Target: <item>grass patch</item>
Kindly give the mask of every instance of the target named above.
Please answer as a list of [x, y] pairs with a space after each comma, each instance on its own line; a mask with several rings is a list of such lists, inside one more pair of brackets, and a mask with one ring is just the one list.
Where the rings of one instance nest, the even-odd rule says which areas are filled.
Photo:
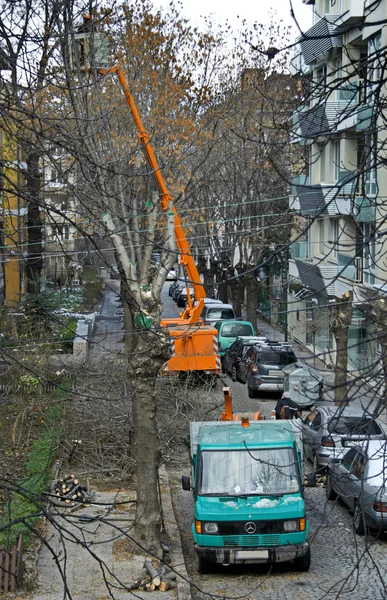
[[73, 341], [75, 337], [77, 325], [77, 318], [71, 317], [67, 324], [61, 328], [59, 335], [61, 342], [61, 349], [66, 353], [72, 353]]
[[[22, 534], [24, 547], [28, 542], [31, 531], [30, 527], [39, 519], [43, 492], [47, 490], [48, 484], [52, 477], [52, 466], [58, 441], [61, 433], [63, 408], [56, 404], [48, 407], [45, 413], [38, 437], [33, 444], [32, 449], [24, 468], [24, 476], [15, 482], [10, 500], [4, 504], [0, 520], [0, 547], [8, 548], [15, 544], [19, 534]], [[67, 396], [70, 390], [68, 378], [63, 378], [60, 383], [62, 389], [57, 388], [52, 395], [53, 398], [61, 398]]]

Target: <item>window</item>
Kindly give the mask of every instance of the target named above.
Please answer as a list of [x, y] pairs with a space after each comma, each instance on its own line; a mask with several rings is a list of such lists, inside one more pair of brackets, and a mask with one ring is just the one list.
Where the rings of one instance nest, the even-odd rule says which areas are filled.
[[374, 223], [362, 223], [363, 247], [363, 263], [364, 269], [375, 269], [375, 256], [376, 252], [375, 243], [375, 237], [376, 231]]
[[319, 149], [319, 156], [320, 176], [320, 182], [325, 182], [326, 180], [326, 146], [324, 145], [319, 145], [321, 144], [318, 145]]
[[327, 68], [326, 64], [324, 65], [323, 65], [316, 70], [316, 81], [318, 85], [324, 85], [326, 81], [327, 73]]
[[324, 255], [325, 249], [325, 223], [324, 219], [320, 219], [319, 221], [318, 219], [318, 229], [319, 243], [318, 250], [320, 255]]
[[321, 414], [318, 412], [317, 412], [311, 424], [311, 427], [314, 429], [318, 429], [321, 425]]
[[370, 95], [377, 84], [380, 84], [381, 76], [382, 72], [383, 56], [384, 53], [380, 52], [381, 46], [381, 34], [379, 34], [370, 39], [368, 43], [368, 52], [367, 71], [368, 87], [369, 87], [367, 95]]
[[340, 222], [339, 219], [333, 219], [332, 224], [332, 235], [333, 253], [333, 257], [337, 259], [338, 259], [339, 250], [340, 236], [340, 225], [339, 227]]
[[357, 454], [357, 449], [355, 448], [351, 448], [345, 455], [342, 460], [342, 464], [345, 469], [349, 471], [352, 469], [352, 466], [355, 458]]
[[340, 140], [338, 140], [333, 142], [334, 160], [334, 182], [338, 182], [340, 178]]
[[257, 495], [266, 494], [282, 495], [299, 491], [299, 480], [298, 463], [292, 448], [288, 448], [267, 449], [252, 449], [247, 452], [243, 450], [211, 451], [206, 450], [201, 453], [199, 459], [199, 470], [200, 476], [198, 494], [203, 495], [216, 495], [233, 496], [241, 494]]

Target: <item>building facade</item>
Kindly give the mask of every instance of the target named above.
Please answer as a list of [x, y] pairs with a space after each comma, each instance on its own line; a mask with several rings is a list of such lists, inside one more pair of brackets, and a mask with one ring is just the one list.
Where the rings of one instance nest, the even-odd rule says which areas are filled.
[[293, 128], [292, 143], [302, 145], [304, 160], [300, 162], [293, 178], [289, 206], [297, 214], [289, 263], [288, 320], [290, 336], [309, 346], [323, 357], [326, 363], [334, 363], [335, 344], [330, 330], [329, 305], [350, 289], [353, 293], [353, 317], [349, 332], [348, 357], [350, 370], [363, 373], [374, 368], [379, 350], [370, 308], [373, 301], [387, 293], [387, 275], [385, 229], [387, 184], [387, 173], [385, 160], [386, 116], [385, 92], [387, 28], [384, 24], [387, 11], [387, 0], [303, 0], [313, 11], [313, 26], [298, 39], [292, 61], [292, 71], [304, 81], [304, 101], [292, 116]]

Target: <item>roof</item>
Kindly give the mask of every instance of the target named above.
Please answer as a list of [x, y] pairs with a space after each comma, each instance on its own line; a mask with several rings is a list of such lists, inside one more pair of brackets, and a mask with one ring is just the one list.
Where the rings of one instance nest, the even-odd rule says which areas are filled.
[[238, 336], [236, 341], [240, 341], [245, 345], [253, 345], [261, 343], [267, 339], [266, 337], [262, 336], [263, 337], [257, 336]]
[[288, 425], [279, 421], [275, 421], [272, 423], [255, 421], [251, 421], [249, 427], [242, 427], [240, 423], [230, 423], [228, 427], [221, 427], [214, 425], [203, 426], [200, 430], [199, 442], [202, 448], [206, 446], [213, 449], [215, 445], [221, 449], [233, 447], [240, 449], [244, 448], [246, 444], [256, 447], [261, 445], [266, 447], [269, 444], [273, 446], [288, 446], [294, 444], [294, 436]]
[[363, 415], [371, 417], [373, 416], [367, 410], [360, 406], [346, 406], [342, 408], [338, 406], [321, 406], [317, 408], [326, 414], [339, 417], [340, 416], [363, 416]]

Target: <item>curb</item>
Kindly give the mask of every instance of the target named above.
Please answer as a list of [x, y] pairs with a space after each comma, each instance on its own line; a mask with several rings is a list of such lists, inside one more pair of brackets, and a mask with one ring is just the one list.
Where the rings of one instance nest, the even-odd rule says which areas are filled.
[[173, 540], [173, 547], [170, 553], [174, 569], [177, 573], [181, 575], [181, 580], [177, 584], [177, 592], [178, 600], [191, 600], [191, 588], [182, 550], [180, 535], [172, 503], [169, 480], [165, 465], [162, 465], [159, 470], [159, 480], [161, 503], [165, 529], [170, 540]]

